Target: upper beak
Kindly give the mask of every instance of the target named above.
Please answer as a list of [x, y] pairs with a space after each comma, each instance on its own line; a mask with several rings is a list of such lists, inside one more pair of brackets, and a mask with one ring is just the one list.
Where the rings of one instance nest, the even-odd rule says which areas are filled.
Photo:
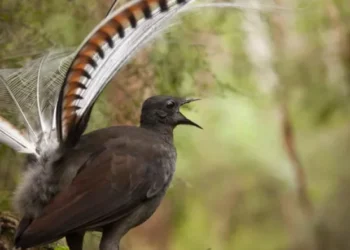
[[200, 100], [199, 98], [187, 98], [183, 100], [181, 104], [181, 106], [188, 103]]
[[[178, 124], [191, 125], [201, 129], [203, 129], [202, 127], [185, 117], [181, 112], [178, 112]], [[186, 98], [188, 99], [183, 99], [185, 100], [181, 103], [180, 107], [181, 106], [188, 103], [200, 100], [201, 99], [195, 98]]]

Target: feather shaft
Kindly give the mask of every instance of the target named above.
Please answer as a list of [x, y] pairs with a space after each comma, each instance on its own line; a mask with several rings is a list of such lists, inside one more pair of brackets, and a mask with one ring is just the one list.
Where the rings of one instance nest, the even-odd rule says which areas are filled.
[[[44, 122], [42, 112], [40, 100], [40, 83], [42, 67], [48, 57], [49, 57], [50, 53], [49, 53], [43, 57], [40, 63], [38, 71], [37, 80], [37, 88], [36, 86], [37, 93], [36, 98], [37, 96], [37, 104], [39, 119], [40, 125], [43, 132], [45, 133], [47, 129]], [[47, 139], [45, 136], [45, 140]]]

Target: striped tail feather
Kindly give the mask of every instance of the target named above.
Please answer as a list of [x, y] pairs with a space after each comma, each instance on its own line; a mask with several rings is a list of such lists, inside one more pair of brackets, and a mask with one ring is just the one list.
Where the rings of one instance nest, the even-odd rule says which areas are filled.
[[[237, 9], [252, 8], [249, 4], [236, 3], [232, 0], [221, 1], [209, 0], [135, 0], [114, 11], [115, 5], [114, 3], [104, 20], [101, 21], [85, 39], [75, 53], [75, 56], [69, 69], [59, 95], [56, 110], [56, 125], [57, 137], [60, 143], [74, 145], [85, 130], [94, 103], [104, 88], [120, 68], [127, 63], [130, 58], [135, 55], [135, 52], [140, 49], [158, 34], [163, 32], [168, 27], [171, 22], [179, 13], [198, 10], [198, 8], [232, 8]], [[266, 8], [266, 10], [276, 10], [276, 7], [271, 6]]]
[[[86, 38], [74, 53], [69, 50], [54, 50], [47, 54], [30, 62], [20, 69], [0, 69], [0, 109], [2, 117], [0, 121], [0, 143], [4, 143], [21, 152], [33, 153], [46, 151], [49, 145], [55, 148], [58, 147], [57, 142], [62, 143], [69, 141], [74, 144], [86, 128], [93, 105], [97, 98], [109, 81], [122, 66], [126, 64], [135, 53], [156, 36], [174, 24], [173, 18], [180, 13], [195, 10], [199, 8], [246, 8], [253, 9], [249, 4], [237, 3], [230, 0], [216, 2], [215, 0], [135, 0], [119, 8], [116, 7], [116, 0], [107, 15]], [[275, 6], [265, 6], [262, 10], [284, 10]], [[22, 134], [19, 128], [26, 127], [26, 132]]]
[[136, 50], [140, 49], [148, 40], [160, 30], [165, 27], [174, 16], [184, 9], [187, 5], [195, 0], [138, 0], [132, 2], [109, 14], [87, 37], [76, 52], [75, 57], [70, 67], [59, 95], [56, 111], [57, 135], [61, 143], [74, 144], [83, 132], [86, 126], [92, 106], [97, 98], [109, 81], [122, 66], [134, 55]]

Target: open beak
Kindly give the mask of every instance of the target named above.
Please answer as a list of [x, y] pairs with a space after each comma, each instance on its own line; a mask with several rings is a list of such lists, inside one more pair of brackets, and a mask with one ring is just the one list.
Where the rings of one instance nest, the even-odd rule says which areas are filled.
[[[192, 121], [187, 118], [179, 111], [177, 115], [178, 115], [177, 119], [177, 123], [180, 124], [189, 125], [194, 126], [198, 128], [203, 129], [202, 127]], [[181, 106], [188, 103], [200, 100], [201, 99], [195, 98], [187, 98], [183, 100], [183, 102], [179, 105]]]

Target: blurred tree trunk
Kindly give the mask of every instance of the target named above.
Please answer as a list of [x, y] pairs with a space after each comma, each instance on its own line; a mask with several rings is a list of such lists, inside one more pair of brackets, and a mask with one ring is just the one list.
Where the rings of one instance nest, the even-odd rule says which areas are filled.
[[[288, 102], [283, 94], [284, 90], [283, 75], [277, 74], [274, 64], [276, 60], [275, 53], [277, 52], [284, 57], [288, 57], [285, 52], [292, 51], [295, 45], [289, 42], [289, 38], [294, 37], [293, 29], [289, 29], [292, 25], [286, 17], [279, 14], [272, 13], [273, 18], [271, 30], [272, 34], [269, 32], [269, 28], [266, 21], [263, 20], [263, 13], [258, 11], [248, 11], [244, 12], [244, 19], [242, 27], [246, 34], [246, 52], [253, 66], [256, 81], [260, 90], [269, 95], [272, 99], [282, 93], [283, 97], [278, 99], [280, 107], [279, 111], [281, 124], [281, 130], [283, 141], [280, 142], [284, 147], [295, 177], [295, 191], [287, 192], [281, 199], [282, 210], [288, 230], [291, 244], [291, 249], [300, 249], [310, 250], [315, 249], [315, 244], [314, 231], [312, 223], [313, 219], [313, 211], [312, 204], [307, 189], [307, 177], [303, 166], [297, 152], [292, 122], [289, 116], [288, 106]], [[272, 4], [273, 1], [250, 0], [244, 2], [249, 2], [252, 8], [258, 10], [262, 10], [265, 4]], [[274, 1], [278, 5], [284, 6], [286, 5], [280, 0]], [[271, 34], [274, 37], [275, 47], [272, 41]]]
[[[326, 250], [330, 249], [345, 250], [350, 249], [350, 201], [348, 198], [350, 195], [350, 178], [349, 163], [341, 168], [336, 187], [323, 206], [316, 221], [316, 229], [318, 245], [318, 250]], [[336, 85], [334, 88], [344, 95], [349, 96], [350, 84], [350, 24], [342, 21], [341, 13], [342, 9], [330, 0], [326, 0], [326, 13], [329, 24], [329, 28], [323, 38], [326, 46], [325, 57], [325, 63], [327, 66], [328, 79], [331, 84]], [[347, 156], [350, 150], [350, 134], [348, 131], [345, 136], [347, 143], [342, 148], [341, 153]], [[342, 81], [347, 82], [347, 85], [341, 86]]]

